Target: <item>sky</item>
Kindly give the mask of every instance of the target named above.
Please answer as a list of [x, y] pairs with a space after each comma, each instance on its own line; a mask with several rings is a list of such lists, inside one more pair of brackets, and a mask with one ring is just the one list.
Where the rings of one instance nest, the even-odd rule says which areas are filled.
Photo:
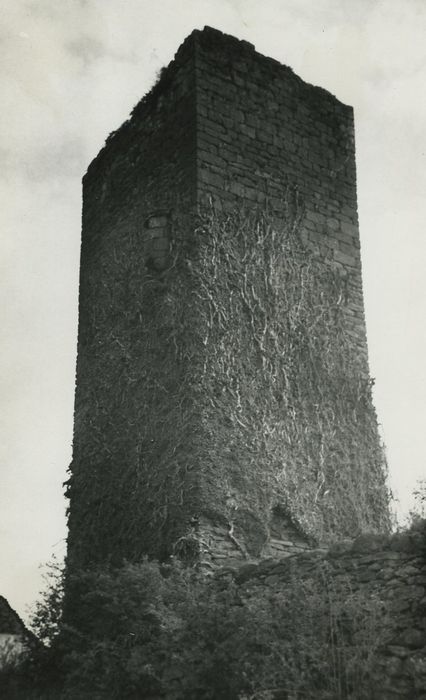
[[109, 134], [119, 126], [155, 81], [160, 69], [170, 61], [183, 39], [194, 29], [209, 25], [253, 43], [258, 51], [288, 65], [307, 82], [321, 86], [355, 109], [358, 192], [365, 303], [371, 374], [375, 379], [374, 397], [389, 464], [389, 478], [400, 517], [408, 512], [417, 480], [426, 476], [425, 460], [426, 402], [426, 203], [426, 0], [180, 0], [0, 0], [0, 66], [1, 86], [0, 135], [0, 283], [1, 287], [0, 424], [0, 591], [25, 620], [42, 586], [40, 565], [64, 554], [66, 533], [65, 506], [62, 486], [71, 457], [76, 350], [81, 204], [81, 177]]

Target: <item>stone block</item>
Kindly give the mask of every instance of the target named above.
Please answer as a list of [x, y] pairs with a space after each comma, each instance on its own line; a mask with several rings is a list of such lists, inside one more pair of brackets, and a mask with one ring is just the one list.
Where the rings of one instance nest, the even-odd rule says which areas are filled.
[[426, 644], [426, 636], [425, 632], [415, 629], [406, 629], [395, 641], [398, 646], [403, 646], [409, 649], [418, 649], [423, 648]]
[[222, 157], [212, 153], [208, 151], [200, 151], [200, 155], [199, 158], [200, 162], [206, 162], [212, 164], [218, 168], [222, 169], [226, 167], [226, 160]]
[[316, 224], [321, 224], [321, 225], [326, 223], [326, 218], [324, 214], [322, 213], [308, 210], [306, 213], [306, 219]]
[[354, 237], [358, 237], [358, 228], [355, 224], [346, 222], [347, 221], [342, 221], [341, 225], [341, 229], [343, 233], [345, 233], [350, 236]]
[[385, 535], [369, 533], [366, 533], [359, 536], [354, 540], [352, 550], [353, 552], [360, 553], [379, 552], [387, 547], [389, 543], [389, 537]]
[[339, 249], [345, 254], [356, 259], [358, 256], [358, 251], [350, 242], [349, 244], [345, 242], [341, 241], [339, 241]]
[[168, 224], [168, 217], [166, 216], [152, 216], [147, 220], [146, 225], [148, 228], [152, 229], [159, 228], [163, 228], [167, 226]]
[[252, 139], [255, 139], [256, 135], [256, 132], [254, 128], [249, 126], [246, 124], [240, 124], [239, 129], [240, 132], [246, 136], [247, 136]]
[[232, 193], [238, 196], [243, 197], [245, 196], [245, 186], [238, 182], [233, 181], [235, 182], [231, 182], [229, 189]]
[[332, 231], [338, 231], [340, 228], [340, 223], [338, 219], [332, 217], [328, 217], [326, 221], [327, 228], [331, 230]]
[[236, 581], [240, 584], [245, 582], [251, 579], [257, 573], [258, 567], [257, 563], [244, 564], [240, 566], [237, 572], [235, 577]]
[[199, 174], [200, 180], [208, 185], [210, 184], [219, 187], [223, 186], [223, 178], [219, 175], [212, 172], [204, 169], [200, 169]]
[[333, 256], [335, 261], [340, 263], [343, 265], [350, 267], [356, 267], [357, 261], [355, 257], [351, 255], [348, 255], [337, 249], [334, 249]]

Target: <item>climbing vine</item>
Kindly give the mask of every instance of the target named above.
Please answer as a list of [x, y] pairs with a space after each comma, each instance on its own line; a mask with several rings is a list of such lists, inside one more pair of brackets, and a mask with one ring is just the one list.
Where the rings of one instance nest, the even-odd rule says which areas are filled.
[[105, 281], [93, 291], [91, 350], [85, 353], [85, 381], [80, 383], [80, 404], [92, 407], [75, 456], [71, 479], [70, 552], [80, 551], [80, 561], [134, 559], [146, 553], [166, 557], [188, 532], [188, 522], [203, 517], [221, 524], [254, 555], [260, 554], [268, 538], [269, 523], [273, 509], [283, 511], [302, 533], [317, 540], [353, 534], [360, 530], [386, 530], [389, 524], [386, 465], [371, 397], [371, 382], [347, 321], [347, 278], [303, 242], [303, 209], [286, 194], [287, 214], [277, 222], [267, 211], [236, 210], [226, 213], [207, 206], [195, 218], [173, 219], [167, 267], [161, 271], [147, 270], [137, 232], [129, 232], [124, 244], [104, 254], [100, 278]]

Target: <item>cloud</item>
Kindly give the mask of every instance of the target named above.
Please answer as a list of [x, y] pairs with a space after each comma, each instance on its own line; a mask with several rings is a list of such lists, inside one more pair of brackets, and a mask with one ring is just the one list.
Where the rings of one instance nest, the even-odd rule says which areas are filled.
[[103, 43], [97, 39], [88, 35], [83, 35], [66, 43], [66, 49], [73, 55], [81, 59], [85, 67], [89, 66], [90, 64], [103, 58], [109, 53]]
[[132, 71], [122, 65], [135, 63], [135, 56], [132, 48], [113, 40], [105, 30], [105, 22], [97, 20], [104, 15], [95, 2], [66, 2], [59, 4], [50, 0], [32, 0], [28, 2], [17, 2], [5, 17], [1, 30], [0, 49], [2, 60], [2, 122], [0, 132], [0, 148], [5, 156], [5, 165], [0, 173], [0, 178], [8, 177], [10, 170], [18, 171], [30, 180], [56, 178], [60, 169], [65, 174], [82, 172], [90, 159], [91, 145], [98, 133], [97, 148], [108, 131], [106, 115], [121, 118], [123, 100], [119, 102], [121, 110], [108, 110], [108, 103], [114, 99], [114, 82], [122, 86], [117, 91], [119, 96], [128, 83], [123, 75], [132, 75]]

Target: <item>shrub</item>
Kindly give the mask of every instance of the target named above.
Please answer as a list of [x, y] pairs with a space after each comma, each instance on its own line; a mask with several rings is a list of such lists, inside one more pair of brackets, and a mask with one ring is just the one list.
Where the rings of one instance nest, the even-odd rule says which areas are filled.
[[208, 578], [173, 561], [166, 565], [146, 561], [140, 564], [128, 564], [117, 570], [84, 571], [69, 581], [70, 590], [78, 603], [73, 610], [73, 626], [67, 625], [59, 615], [55, 627], [49, 599], [56, 605], [61, 595], [62, 578], [57, 589], [52, 586], [43, 604], [38, 605], [34, 619], [38, 632], [48, 644], [32, 654], [24, 673], [30, 693], [10, 697], [59, 698], [66, 700], [102, 699], [233, 700], [266, 700], [274, 698], [363, 699], [370, 697], [374, 656], [380, 643], [381, 609], [379, 601], [352, 592], [344, 580], [336, 589], [325, 568], [308, 582], [292, 580], [275, 592], [262, 587], [258, 595], [255, 588], [238, 586], [231, 576]]

